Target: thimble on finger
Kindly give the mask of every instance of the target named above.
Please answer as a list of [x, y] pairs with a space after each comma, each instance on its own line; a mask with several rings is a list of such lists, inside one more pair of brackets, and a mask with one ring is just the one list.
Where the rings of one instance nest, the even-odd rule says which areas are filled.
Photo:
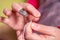
[[23, 9], [19, 10], [19, 14], [23, 15], [25, 17], [29, 16], [28, 15], [27, 11], [22, 8]]

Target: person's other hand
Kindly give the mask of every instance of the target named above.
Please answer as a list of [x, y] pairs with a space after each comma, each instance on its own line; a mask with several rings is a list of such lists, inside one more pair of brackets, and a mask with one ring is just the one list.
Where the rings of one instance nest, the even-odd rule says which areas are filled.
[[[43, 25], [32, 22], [30, 22], [25, 25], [26, 27], [25, 32], [26, 30], [25, 36], [26, 40], [60, 40], [60, 29], [56, 28], [57, 27], [47, 26]], [[36, 33], [32, 31], [33, 30], [39, 33], [39, 34]]]

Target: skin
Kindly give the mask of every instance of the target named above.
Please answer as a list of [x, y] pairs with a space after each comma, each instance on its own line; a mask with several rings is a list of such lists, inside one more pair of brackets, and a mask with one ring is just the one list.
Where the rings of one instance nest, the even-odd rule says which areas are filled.
[[[22, 35], [21, 33], [24, 27], [26, 27], [25, 30], [25, 39], [28, 40], [60, 40], [59, 36], [60, 38], [60, 29], [50, 26], [47, 26], [35, 23], [36, 22], [39, 20], [40, 16], [41, 16], [39, 11], [37, 10], [31, 5], [27, 3], [23, 3], [19, 4], [15, 3], [12, 5], [12, 10], [6, 9], [4, 9], [4, 13], [7, 17], [8, 15], [8, 18], [0, 17], [0, 22], [2, 22], [8, 25], [15, 30], [16, 30], [18, 40], [23, 40], [21, 39]], [[34, 22], [30, 22], [26, 23], [26, 21], [24, 17], [20, 14], [18, 13], [20, 9], [21, 9], [24, 8], [27, 12], [28, 10], [28, 15], [29, 13], [28, 18], [29, 20], [27, 21], [32, 20]], [[34, 30], [38, 32], [38, 33], [42, 33], [40, 34], [35, 33], [31, 30]], [[12, 12], [13, 9], [14, 12]]]
[[[22, 7], [30, 13], [27, 14], [29, 14], [28, 18], [29, 20], [33, 19], [32, 20], [36, 22], [37, 21], [39, 20], [40, 14], [33, 6], [29, 5], [31, 4], [23, 3], [20, 4], [14, 3], [12, 5], [12, 10], [10, 10], [7, 8], [6, 8], [3, 10], [4, 14], [9, 18], [0, 17], [0, 22], [2, 22], [8, 25], [15, 30], [16, 30], [17, 35], [18, 39], [19, 40], [20, 40], [21, 36], [20, 38], [21, 31], [22, 31], [24, 26], [26, 22], [24, 21], [26, 21], [24, 17], [20, 14], [18, 13], [21, 8], [22, 10]], [[33, 10], [36, 10], [34, 11], [32, 11], [32, 10], [33, 7]], [[36, 16], [36, 14], [39, 14], [39, 15]], [[29, 9], [30, 7], [31, 9]], [[29, 7], [28, 8], [28, 6], [29, 6]], [[32, 18], [31, 18], [31, 17], [32, 17]]]
[[[25, 25], [26, 27], [27, 25], [25, 32], [26, 30], [25, 35], [26, 40], [60, 40], [60, 29], [56, 28], [52, 26], [47, 26], [40, 24], [38, 24], [34, 22], [30, 22]], [[39, 33], [41, 34], [38, 34], [32, 31], [32, 30], [37, 31]], [[29, 29], [29, 30], [28, 31], [28, 29]]]

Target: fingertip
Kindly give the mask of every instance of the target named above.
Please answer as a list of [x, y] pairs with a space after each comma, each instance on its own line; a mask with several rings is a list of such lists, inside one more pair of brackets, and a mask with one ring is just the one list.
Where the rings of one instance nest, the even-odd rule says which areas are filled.
[[6, 7], [3, 11], [4, 14], [8, 16], [10, 16], [12, 14], [11, 10], [10, 10], [7, 8]]
[[17, 3], [13, 3], [12, 5], [12, 9], [15, 11], [19, 12], [20, 8], [21, 9], [23, 8]]
[[31, 21], [29, 22], [25, 25], [26, 30], [25, 28], [26, 34], [31, 34], [32, 32], [31, 26], [32, 22]]
[[31, 26], [33, 28], [31, 29], [36, 29], [37, 26], [35, 22], [33, 22]]
[[34, 18], [33, 21], [36, 22], [40, 19], [38, 18]]
[[29, 20], [31, 20], [35, 22], [36, 22], [40, 19], [31, 15], [30, 15], [28, 16]]
[[41, 14], [37, 9], [36, 12], [35, 16], [38, 18], [42, 15]]

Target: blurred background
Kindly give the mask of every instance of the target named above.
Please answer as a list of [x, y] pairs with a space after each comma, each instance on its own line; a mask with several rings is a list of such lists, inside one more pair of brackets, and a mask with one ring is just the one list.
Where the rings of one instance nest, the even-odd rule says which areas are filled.
[[[14, 30], [7, 25], [3, 24], [5, 23], [0, 23], [0, 40], [17, 40], [17, 36], [15, 30]], [[26, 0], [0, 0], [0, 16], [2, 16], [6, 17], [3, 13], [3, 9], [6, 8], [12, 9], [11, 8], [12, 3], [16, 2], [17, 3], [26, 2]]]

